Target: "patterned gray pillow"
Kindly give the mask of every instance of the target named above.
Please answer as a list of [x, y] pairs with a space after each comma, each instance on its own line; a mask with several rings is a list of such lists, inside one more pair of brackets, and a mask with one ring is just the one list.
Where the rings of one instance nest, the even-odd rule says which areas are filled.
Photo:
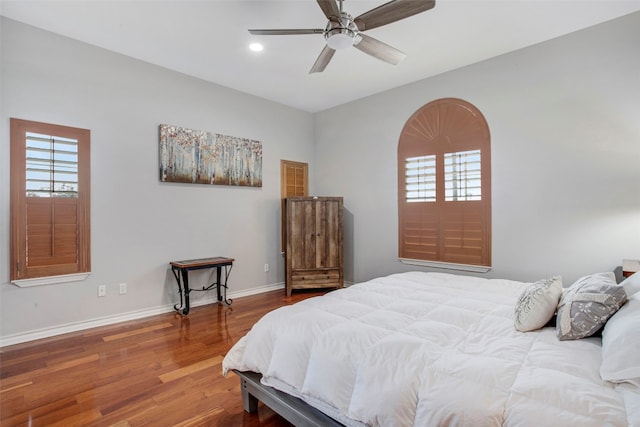
[[594, 274], [582, 277], [565, 290], [560, 300], [557, 317], [556, 332], [558, 339], [563, 340], [579, 339], [590, 336], [597, 332], [606, 322], [627, 300], [627, 296], [623, 287], [617, 284], [614, 273], [608, 272]]
[[555, 276], [550, 278], [541, 280], [530, 284], [526, 287], [519, 297], [516, 304], [514, 312], [514, 318], [515, 328], [519, 331], [526, 332], [539, 329], [546, 325], [553, 316], [555, 312], [562, 293], [562, 280], [560, 276]]

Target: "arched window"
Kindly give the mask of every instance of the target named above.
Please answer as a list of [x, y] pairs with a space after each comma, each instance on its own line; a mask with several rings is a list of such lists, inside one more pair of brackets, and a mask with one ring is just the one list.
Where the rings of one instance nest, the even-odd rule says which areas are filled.
[[399, 257], [404, 261], [416, 260], [489, 267], [491, 263], [491, 162], [489, 129], [483, 116], [475, 106], [461, 99], [445, 98], [428, 103], [415, 112], [406, 123], [400, 136], [398, 147], [398, 201], [399, 223]]

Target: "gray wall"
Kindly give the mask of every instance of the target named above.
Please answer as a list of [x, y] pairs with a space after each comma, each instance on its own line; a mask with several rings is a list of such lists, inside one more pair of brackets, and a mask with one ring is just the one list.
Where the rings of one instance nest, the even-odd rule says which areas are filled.
[[[76, 324], [94, 320], [108, 322], [113, 316], [140, 315], [166, 310], [177, 298], [176, 282], [167, 267], [170, 260], [222, 255], [236, 258], [229, 282], [231, 291], [235, 293], [282, 285], [284, 275], [279, 246], [280, 159], [308, 162], [313, 171], [313, 116], [309, 114], [30, 27], [12, 20], [2, 19], [1, 133], [0, 166], [1, 181], [0, 264], [1, 317], [0, 336], [5, 338], [36, 331], [48, 334], [47, 328], [76, 328]], [[92, 205], [92, 275], [82, 282], [19, 288], [9, 283], [9, 121], [12, 117], [91, 129]], [[170, 124], [258, 140], [263, 143], [263, 188], [256, 188], [160, 183], [158, 175], [158, 124]], [[205, 285], [209, 272], [191, 275], [196, 284]], [[97, 298], [98, 284], [107, 284], [107, 297]], [[128, 283], [128, 294], [119, 296], [117, 285], [122, 282]], [[194, 298], [211, 299], [212, 293], [191, 293]], [[270, 263], [270, 273], [264, 273], [264, 263]]]
[[[284, 277], [279, 249], [279, 159], [310, 162], [312, 194], [345, 196], [346, 280], [355, 281], [414, 268], [402, 265], [397, 259], [396, 154], [398, 138], [405, 121], [421, 106], [440, 97], [459, 97], [476, 105], [485, 115], [492, 134], [493, 226], [493, 270], [484, 276], [530, 280], [561, 273], [567, 282], [583, 274], [615, 268], [623, 258], [640, 258], [640, 13], [635, 14], [561, 38], [312, 115], [3, 19], [1, 52], [0, 235], [0, 336], [3, 344], [166, 310], [175, 300], [175, 284], [167, 267], [170, 260], [223, 254], [237, 259], [230, 279], [231, 291], [238, 295], [280, 286]], [[88, 128], [92, 130], [92, 275], [84, 282], [21, 288], [9, 284], [9, 117]], [[159, 183], [158, 176], [158, 125], [164, 123], [262, 140], [264, 186], [260, 189]], [[97, 285], [108, 285], [108, 297], [97, 298]], [[129, 293], [117, 295], [119, 282], [128, 282]], [[270, 263], [272, 272], [263, 273], [263, 264]]]
[[581, 275], [614, 269], [625, 258], [640, 258], [640, 12], [573, 34], [315, 114], [316, 171], [315, 182], [320, 192], [344, 194], [346, 208], [353, 216], [353, 259], [345, 274], [357, 282], [380, 275], [413, 269], [398, 262], [397, 223], [397, 185], [396, 168], [398, 139], [405, 122], [421, 106], [437, 98], [456, 97], [469, 101], [481, 110], [489, 124], [492, 140], [492, 191], [493, 269], [483, 277], [502, 277], [528, 281], [560, 273], [569, 284]]

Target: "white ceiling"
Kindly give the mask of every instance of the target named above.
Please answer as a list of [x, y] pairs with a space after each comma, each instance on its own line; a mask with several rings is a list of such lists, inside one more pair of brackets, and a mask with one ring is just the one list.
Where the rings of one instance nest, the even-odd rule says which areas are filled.
[[[270, 36], [251, 36], [248, 28], [324, 28], [326, 20], [315, 0], [159, 0], [0, 0], [0, 12], [3, 16], [174, 70], [212, 82], [307, 111], [315, 112], [553, 38], [640, 10], [640, 0], [437, 0], [434, 9], [365, 33], [405, 52], [409, 56], [397, 66], [386, 64], [353, 48], [337, 52], [324, 72], [311, 75], [307, 73], [325, 44], [322, 35]], [[354, 17], [385, 2], [385, 0], [345, 0], [344, 9]], [[265, 50], [257, 54], [248, 49], [248, 43], [260, 40]]]

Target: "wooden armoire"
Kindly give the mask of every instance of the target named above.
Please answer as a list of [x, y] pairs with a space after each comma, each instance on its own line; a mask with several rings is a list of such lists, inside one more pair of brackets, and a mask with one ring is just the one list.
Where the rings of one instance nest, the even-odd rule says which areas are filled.
[[285, 237], [286, 243], [285, 247], [286, 291], [289, 297], [293, 289], [332, 288], [342, 288], [344, 283], [343, 262], [343, 197], [287, 197], [285, 203], [285, 222], [286, 230]]

